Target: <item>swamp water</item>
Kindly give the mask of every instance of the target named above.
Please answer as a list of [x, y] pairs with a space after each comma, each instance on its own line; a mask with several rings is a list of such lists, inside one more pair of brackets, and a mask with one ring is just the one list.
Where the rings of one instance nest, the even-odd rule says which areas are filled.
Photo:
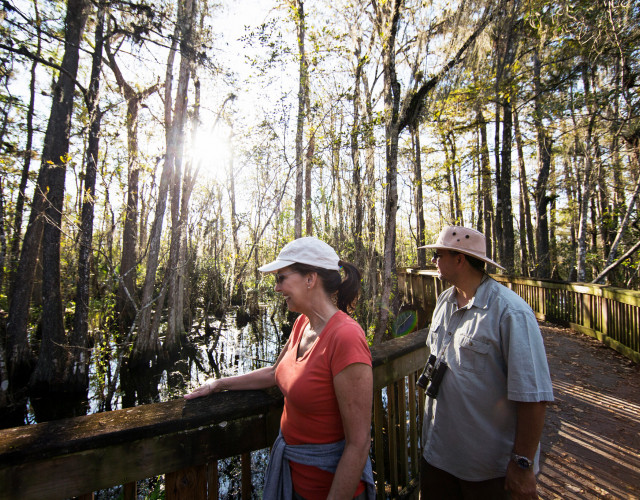
[[[242, 374], [274, 363], [288, 336], [295, 315], [287, 314], [285, 309], [272, 304], [261, 304], [255, 317], [250, 318], [243, 312], [230, 311], [222, 318], [209, 317], [206, 328], [201, 323], [193, 326], [191, 332], [187, 334], [180, 352], [174, 361], [152, 364], [147, 368], [130, 371], [124, 362], [118, 373], [118, 353], [115, 343], [108, 340], [96, 341], [90, 368], [90, 385], [87, 400], [74, 403], [74, 415], [88, 414], [178, 399], [210, 379]], [[239, 456], [218, 461], [220, 499], [240, 498], [241, 476], [241, 465]], [[262, 490], [269, 449], [251, 452], [251, 462], [253, 489], [253, 498], [261, 498]], [[137, 482], [138, 499], [164, 498], [164, 476], [159, 476]], [[37, 423], [45, 405], [33, 400], [29, 405], [25, 424]], [[95, 498], [107, 500], [123, 498], [122, 485], [96, 492]], [[117, 388], [110, 402], [107, 402], [107, 387], [117, 373]]]
[[[153, 366], [135, 374], [123, 369], [120, 378], [119, 390], [115, 392], [111, 405], [112, 409], [162, 402], [179, 398], [212, 378], [219, 378], [245, 373], [274, 363], [288, 336], [295, 314], [287, 314], [282, 307], [261, 304], [258, 315], [250, 321], [245, 318], [240, 319], [234, 310], [221, 319], [211, 318], [207, 329], [195, 324], [186, 340], [180, 354], [176, 360], [163, 366]], [[105, 410], [105, 380], [107, 372], [115, 373], [117, 361], [113, 359], [100, 369], [98, 356], [94, 355], [91, 367], [89, 396], [84, 413], [96, 413]], [[241, 476], [241, 463], [238, 457], [218, 461], [220, 499], [240, 498]], [[251, 452], [251, 462], [253, 491], [252, 498], [261, 499], [269, 449]], [[164, 498], [164, 476], [138, 481], [138, 499], [151, 499]], [[403, 335], [415, 327], [416, 317], [414, 312], [399, 315], [394, 329], [396, 334]], [[96, 492], [95, 498], [107, 500], [123, 498], [122, 486]], [[34, 411], [29, 411], [28, 423], [35, 423]], [[383, 391], [383, 405], [386, 409], [386, 391]]]

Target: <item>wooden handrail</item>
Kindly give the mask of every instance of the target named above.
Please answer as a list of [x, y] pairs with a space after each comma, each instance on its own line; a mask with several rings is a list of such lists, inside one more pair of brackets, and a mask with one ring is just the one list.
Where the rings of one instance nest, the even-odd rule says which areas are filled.
[[[245, 492], [251, 487], [247, 477], [249, 451], [268, 448], [277, 436], [283, 403], [282, 395], [276, 388], [265, 391], [236, 391], [219, 393], [189, 401], [183, 399], [21, 427], [0, 430], [0, 499], [50, 499], [80, 496], [91, 499], [93, 491], [118, 485], [129, 485], [129, 491], [135, 491], [135, 481], [164, 474], [166, 479], [166, 498], [217, 498], [217, 459], [243, 455], [243, 481]], [[420, 392], [415, 390], [415, 374], [423, 366], [428, 353], [425, 343], [427, 331], [419, 331], [372, 348], [375, 392], [374, 412], [378, 419], [374, 424], [375, 470], [379, 491], [400, 492], [417, 474], [417, 429], [422, 407]], [[393, 444], [394, 457], [385, 452], [387, 440]], [[410, 388], [407, 402], [405, 386]], [[407, 412], [412, 422], [407, 426]]]
[[[549, 280], [513, 277], [502, 275], [492, 275], [493, 278], [515, 291], [531, 306], [538, 319], [565, 325], [595, 338], [624, 355], [635, 362], [640, 364], [640, 292], [607, 286], [581, 283], [571, 283]], [[435, 299], [445, 286], [438, 278], [436, 270], [426, 270], [406, 268], [398, 271], [398, 284], [400, 292], [408, 303], [418, 307], [423, 320], [419, 322], [419, 326], [425, 326], [435, 303]]]

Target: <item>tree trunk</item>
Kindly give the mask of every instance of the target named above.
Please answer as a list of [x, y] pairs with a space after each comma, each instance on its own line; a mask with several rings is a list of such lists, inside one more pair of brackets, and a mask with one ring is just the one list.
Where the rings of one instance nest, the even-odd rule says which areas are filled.
[[[369, 209], [362, 214], [366, 219], [366, 245], [363, 245], [364, 253], [363, 294], [367, 293], [366, 298], [379, 297], [378, 291], [380, 282], [378, 272], [380, 268], [379, 261], [379, 254], [377, 250], [377, 231], [378, 225], [376, 207], [376, 188], [379, 184], [376, 180], [375, 151], [374, 120], [372, 96], [367, 77], [366, 72], [362, 72], [362, 85], [364, 97], [362, 107], [364, 118], [362, 125], [363, 131], [365, 174], [363, 190], [363, 204]], [[377, 317], [378, 312], [372, 308], [366, 308], [365, 326], [373, 324]], [[357, 303], [361, 305], [364, 310], [364, 300]], [[359, 314], [359, 318], [364, 317]]]
[[[425, 225], [423, 201], [422, 171], [421, 166], [421, 152], [419, 124], [411, 129], [413, 142], [414, 158], [414, 194], [416, 217], [416, 243], [417, 247], [425, 245]], [[419, 268], [425, 268], [427, 263], [426, 254], [426, 249], [417, 249], [417, 263]]]
[[[147, 266], [141, 301], [139, 317], [139, 329], [131, 355], [131, 361], [142, 365], [154, 358], [160, 351], [160, 345], [157, 333], [152, 327], [152, 307], [158, 298], [154, 296], [163, 221], [167, 202], [167, 196], [173, 173], [175, 157], [176, 137], [177, 130], [173, 123], [171, 106], [172, 98], [173, 67], [177, 46], [181, 32], [180, 23], [183, 18], [183, 10], [187, 8], [179, 2], [176, 25], [172, 39], [172, 44], [168, 55], [165, 82], [165, 132], [167, 147], [159, 187], [154, 218], [149, 236]], [[180, 83], [176, 101], [176, 107], [181, 100]], [[156, 304], [157, 314], [162, 310], [162, 304]], [[186, 92], [183, 88], [182, 98], [186, 98]]]
[[557, 265], [558, 261], [557, 243], [556, 234], [557, 221], [556, 212], [556, 202], [557, 198], [556, 185], [556, 179], [555, 162], [551, 162], [549, 172], [549, 190], [550, 194], [549, 201], [549, 254], [550, 277], [553, 279], [560, 279], [558, 273]]
[[591, 202], [594, 182], [594, 170], [592, 152], [592, 143], [593, 129], [596, 119], [596, 115], [593, 111], [590, 80], [590, 68], [585, 64], [583, 68], [583, 83], [588, 114], [588, 122], [585, 140], [581, 145], [581, 150], [584, 156], [585, 162], [585, 166], [583, 174], [583, 181], [584, 187], [580, 204], [580, 213], [578, 235], [577, 278], [581, 282], [585, 281], [586, 277], [587, 235], [588, 229], [588, 215]]
[[[494, 122], [495, 122], [494, 145], [494, 152], [495, 166], [494, 177], [496, 188], [496, 197], [495, 214], [493, 220], [493, 231], [495, 239], [495, 244], [494, 253], [499, 264], [502, 259], [504, 249], [503, 232], [502, 228], [503, 218], [502, 181], [500, 158], [500, 123], [501, 107], [499, 99], [496, 102], [496, 106]], [[499, 84], [496, 81], [496, 86]]]
[[[4, 224], [0, 223], [0, 290], [3, 289], [5, 274], [5, 264], [7, 256], [7, 237]], [[0, 221], [6, 220], [4, 193], [5, 192], [4, 179], [0, 178]], [[4, 331], [0, 335], [0, 345], [4, 346], [5, 341], [4, 336]], [[2, 139], [0, 135], [0, 140]]]
[[[481, 144], [480, 150], [481, 162], [481, 167], [482, 189], [481, 194], [483, 202], [483, 222], [486, 245], [486, 255], [490, 257], [495, 257], [492, 243], [493, 239], [492, 234], [493, 224], [492, 217], [494, 212], [493, 209], [492, 196], [491, 175], [487, 131], [487, 123], [480, 109], [478, 109], [477, 113], [480, 130]], [[486, 267], [489, 272], [495, 271], [494, 266]]]
[[298, 111], [296, 135], [296, 186], [294, 216], [294, 237], [299, 239], [302, 235], [302, 228], [304, 160], [304, 148], [303, 144], [305, 117], [305, 110], [309, 95], [308, 66], [306, 58], [305, 45], [305, 37], [306, 29], [304, 9], [304, 0], [293, 0], [293, 7], [296, 24], [299, 56], [299, 79], [298, 102]]
[[474, 133], [475, 145], [474, 145], [476, 153], [473, 157], [473, 165], [472, 174], [475, 178], [475, 214], [472, 214], [471, 223], [472, 227], [475, 227], [479, 232], [484, 233], [483, 221], [482, 194], [482, 164], [480, 158], [480, 128], [478, 123], [476, 123]]
[[313, 164], [315, 141], [313, 133], [312, 132], [309, 142], [305, 159], [305, 174], [304, 178], [305, 190], [305, 209], [306, 227], [305, 236], [313, 236], [312, 198], [312, 190], [311, 175]]
[[514, 235], [511, 190], [512, 164], [511, 154], [512, 148], [512, 111], [510, 99], [508, 96], [503, 102], [503, 130], [502, 143], [501, 166], [501, 173], [502, 181], [499, 187], [502, 207], [502, 248], [503, 248], [501, 265], [505, 268], [508, 274], [514, 274], [515, 270], [514, 261]]
[[[591, 243], [587, 251], [593, 255], [598, 255], [598, 248], [599, 244], [597, 236], [598, 236], [598, 221], [595, 198], [592, 196], [590, 200], [589, 209], [590, 207], [590, 220], [589, 233], [591, 237]], [[592, 276], [596, 276], [600, 273], [597, 260], [593, 259], [591, 262], [591, 266]], [[595, 178], [594, 180], [594, 188], [595, 186]]]
[[546, 278], [550, 277], [549, 254], [549, 240], [547, 207], [550, 199], [547, 194], [547, 186], [549, 178], [552, 142], [544, 126], [542, 119], [543, 112], [542, 93], [540, 78], [540, 64], [538, 46], [534, 53], [534, 123], [537, 135], [538, 165], [538, 178], [535, 189], [536, 212], [538, 224], [536, 232], [537, 254], [537, 261], [536, 277]]
[[520, 272], [523, 277], [527, 277], [529, 265], [527, 248], [526, 233], [525, 229], [526, 224], [525, 219], [525, 213], [524, 198], [526, 194], [523, 189], [523, 186], [520, 177], [519, 190], [519, 225], [520, 229], [519, 234], [519, 240], [521, 252]]
[[453, 161], [452, 154], [449, 149], [449, 141], [442, 130], [442, 145], [445, 155], [445, 159], [444, 163], [445, 169], [445, 174], [446, 189], [448, 194], [449, 218], [451, 224], [457, 225], [459, 224], [455, 201], [455, 186], [452, 177], [452, 165]]
[[597, 168], [596, 179], [599, 220], [598, 226], [602, 245], [602, 255], [603, 261], [609, 255], [614, 236], [616, 230], [615, 226], [617, 221], [614, 216], [606, 175], [608, 169], [604, 167], [602, 158], [601, 149], [596, 138], [595, 150], [597, 157]]
[[[576, 256], [577, 240], [576, 235], [577, 221], [577, 217], [575, 209], [571, 209], [569, 214], [570, 218], [570, 222], [569, 226], [570, 236], [569, 265], [569, 272], [568, 281], [577, 281], [576, 268]], [[568, 207], [576, 207], [578, 204], [576, 192], [576, 182], [573, 173], [571, 160], [566, 152], [563, 158], [563, 164], [565, 180], [565, 185]]]
[[[34, 59], [31, 64], [29, 90], [29, 103], [26, 114], [26, 141], [23, 166], [18, 193], [17, 193], [13, 231], [10, 249], [10, 277], [11, 283], [15, 282], [15, 275], [17, 268], [19, 258], [20, 238], [22, 230], [22, 226], [24, 207], [24, 203], [29, 175], [32, 156], [33, 136], [34, 129], [33, 124], [35, 101], [36, 72], [38, 61]], [[42, 43], [40, 18], [37, 0], [33, 1], [35, 15], [35, 27], [37, 34], [37, 43], [36, 56], [41, 57], [41, 47]], [[12, 297], [11, 291], [8, 295], [10, 301]]]
[[42, 165], [49, 165], [46, 171], [44, 214], [45, 218], [42, 235], [42, 266], [43, 270], [42, 289], [43, 302], [41, 319], [42, 335], [39, 358], [30, 382], [32, 392], [36, 394], [47, 394], [65, 389], [62, 385], [67, 356], [66, 348], [67, 342], [63, 314], [60, 278], [60, 250], [62, 215], [64, 201], [65, 177], [69, 147], [71, 120], [73, 108], [74, 81], [77, 73], [79, 61], [79, 49], [88, 12], [88, 2], [84, 0], [68, 0], [65, 24], [65, 50], [61, 66], [65, 70], [61, 72], [54, 92], [53, 103], [42, 156]]
[[[5, 263], [7, 255], [7, 236], [5, 230], [5, 225], [4, 221], [6, 220], [4, 193], [5, 193], [4, 178], [0, 179], [0, 189], [2, 189], [2, 194], [0, 194], [0, 247], [0, 291], [3, 290], [5, 278]], [[2, 124], [0, 127], [0, 144], [5, 144], [5, 136], [9, 120], [9, 113], [12, 106], [6, 101], [2, 111]], [[4, 341], [2, 333], [0, 334], [0, 341]]]
[[342, 190], [341, 167], [341, 156], [342, 146], [341, 139], [342, 135], [343, 117], [341, 113], [337, 132], [333, 126], [332, 133], [335, 138], [332, 142], [331, 157], [332, 193], [332, 199], [337, 201], [332, 205], [334, 210], [334, 222], [333, 227], [327, 228], [327, 233], [332, 233], [335, 240], [340, 242], [344, 240], [344, 212]]
[[[167, 148], [167, 152], [172, 151], [174, 155], [174, 167], [171, 181], [171, 238], [168, 268], [169, 275], [168, 298], [168, 320], [165, 350], [171, 353], [175, 352], [179, 346], [185, 330], [183, 314], [184, 296], [184, 261], [180, 260], [181, 250], [180, 248], [186, 228], [187, 213], [181, 213], [181, 201], [184, 157], [185, 125], [187, 117], [187, 104], [188, 88], [192, 63], [190, 55], [193, 51], [194, 34], [193, 29], [196, 10], [196, 0], [186, 0], [183, 5], [182, 19], [178, 23], [181, 29], [180, 40], [180, 51], [181, 57], [178, 84], [172, 124], [172, 137], [175, 145]], [[156, 311], [156, 315], [161, 314], [162, 299]], [[155, 328], [152, 336], [158, 336]]]
[[464, 218], [461, 205], [459, 185], [456, 166], [458, 165], [457, 152], [455, 139], [453, 131], [449, 131], [446, 136], [445, 141], [448, 142], [450, 149], [450, 154], [447, 166], [448, 175], [450, 178], [450, 195], [452, 211], [452, 219], [456, 225], [464, 226]]
[[402, 0], [392, 0], [383, 6], [384, 12], [376, 12], [377, 18], [381, 31], [381, 39], [385, 40], [382, 57], [383, 59], [385, 124], [386, 194], [385, 199], [384, 246], [381, 287], [380, 304], [377, 326], [374, 335], [374, 345], [381, 343], [386, 333], [389, 319], [398, 300], [397, 293], [396, 258], [395, 250], [396, 244], [396, 216], [398, 205], [397, 178], [397, 162], [399, 133], [400, 85], [396, 77], [395, 44], [402, 4]]
[[88, 349], [89, 342], [88, 335], [88, 320], [90, 279], [96, 176], [99, 151], [99, 138], [101, 123], [101, 112], [98, 106], [98, 100], [102, 59], [105, 9], [104, 4], [99, 5], [97, 15], [97, 22], [95, 30], [95, 40], [90, 83], [87, 104], [87, 112], [90, 119], [89, 133], [84, 181], [83, 199], [79, 240], [78, 271], [74, 325], [71, 335], [70, 342], [69, 359], [65, 376], [65, 383], [69, 388], [70, 392], [86, 394], [89, 384], [88, 365], [90, 357]]
[[363, 258], [363, 215], [362, 176], [361, 171], [359, 141], [359, 136], [361, 128], [360, 114], [361, 100], [361, 77], [366, 58], [361, 58], [361, 39], [358, 38], [355, 52], [356, 66], [355, 71], [353, 101], [353, 120], [352, 129], [350, 135], [351, 156], [353, 167], [353, 179], [355, 202], [355, 214], [353, 228], [353, 236], [355, 244], [355, 256], [354, 261], [363, 264]]
[[140, 107], [144, 99], [158, 90], [161, 84], [155, 84], [142, 91], [138, 91], [126, 82], [113, 55], [107, 42], [105, 47], [110, 67], [116, 79], [117, 83], [127, 102], [127, 114], [126, 118], [128, 159], [127, 195], [122, 236], [122, 250], [120, 266], [120, 278], [116, 295], [116, 309], [117, 319], [121, 332], [127, 332], [133, 323], [136, 315], [136, 305], [133, 301], [137, 295], [136, 291], [138, 255], [138, 212], [139, 188], [138, 139], [138, 115]]
[[400, 85], [396, 77], [395, 58], [395, 43], [402, 4], [402, 0], [393, 0], [382, 5], [374, 4], [377, 27], [384, 42], [382, 56], [383, 60], [385, 119], [385, 134], [386, 144], [387, 192], [385, 204], [384, 251], [381, 282], [382, 286], [378, 322], [374, 336], [374, 344], [382, 342], [392, 308], [398, 304], [395, 250], [396, 232], [396, 217], [398, 201], [397, 184], [397, 162], [399, 133], [407, 126], [413, 126], [417, 124], [424, 106], [424, 99], [451, 68], [458, 64], [464, 54], [492, 18], [492, 15], [485, 16], [456, 54], [436, 75], [405, 98], [400, 113]]
[[522, 203], [521, 214], [521, 243], [523, 250], [523, 276], [530, 276], [530, 269], [536, 261], [534, 230], [532, 222], [529, 195], [529, 190], [525, 165], [522, 140], [522, 136], [520, 130], [518, 113], [514, 105], [513, 116], [514, 130], [518, 155], [519, 169], [520, 198]]
[[[229, 158], [227, 175], [228, 177], [228, 186], [230, 205], [230, 214], [232, 234], [234, 249], [231, 274], [233, 278], [230, 282], [229, 292], [228, 296], [232, 297], [235, 289], [235, 285], [239, 277], [236, 277], [236, 267], [241, 253], [238, 231], [239, 227], [236, 209], [236, 194], [233, 155], [231, 154]], [[232, 132], [229, 136], [229, 142], [231, 142]]]

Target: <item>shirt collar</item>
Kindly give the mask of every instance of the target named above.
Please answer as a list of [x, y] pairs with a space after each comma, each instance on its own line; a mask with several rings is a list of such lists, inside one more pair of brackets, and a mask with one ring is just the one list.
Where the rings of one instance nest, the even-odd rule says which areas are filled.
[[486, 273], [476, 291], [475, 295], [469, 303], [470, 307], [474, 306], [483, 309], [487, 309], [491, 290], [489, 283], [491, 279]]
[[[481, 282], [474, 295], [470, 300], [462, 309], [470, 309], [473, 307], [477, 307], [481, 309], [486, 309], [488, 305], [491, 287], [487, 283], [492, 279], [486, 274], [484, 274]], [[457, 302], [455, 290], [455, 287], [452, 287], [452, 293], [447, 297], [446, 301], [457, 307]]]

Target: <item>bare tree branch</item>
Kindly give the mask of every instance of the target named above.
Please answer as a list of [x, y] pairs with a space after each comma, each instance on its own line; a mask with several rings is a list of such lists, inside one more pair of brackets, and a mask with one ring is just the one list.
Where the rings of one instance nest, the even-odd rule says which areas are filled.
[[602, 281], [603, 278], [610, 272], [616, 268], [632, 255], [634, 252], [640, 248], [640, 241], [639, 241], [615, 262], [603, 270], [591, 283], [593, 284], [597, 284]]

